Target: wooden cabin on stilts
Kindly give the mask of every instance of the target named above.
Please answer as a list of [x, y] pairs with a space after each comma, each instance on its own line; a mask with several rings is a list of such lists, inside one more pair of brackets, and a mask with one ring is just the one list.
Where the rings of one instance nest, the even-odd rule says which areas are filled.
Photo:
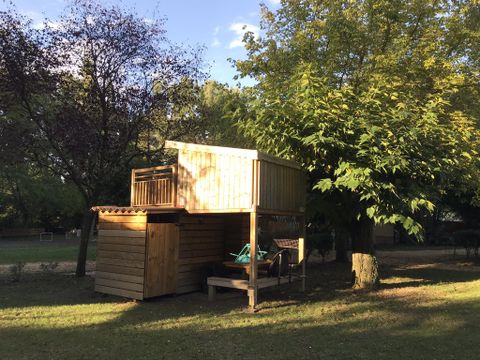
[[[161, 295], [186, 293], [202, 289], [202, 284], [208, 286], [210, 299], [214, 299], [217, 286], [242, 289], [248, 293], [249, 307], [255, 310], [259, 289], [278, 285], [292, 280], [291, 274], [280, 273], [276, 276], [264, 274], [263, 267], [270, 263], [259, 260], [259, 231], [263, 225], [280, 220], [289, 223], [295, 234], [290, 236], [297, 249], [298, 254], [293, 265], [297, 267], [302, 289], [305, 289], [305, 213], [306, 177], [298, 163], [252, 150], [201, 145], [167, 141], [166, 148], [178, 150], [177, 164], [132, 170], [131, 183], [131, 203], [129, 207], [107, 206], [98, 206], [92, 209], [99, 213], [95, 287], [96, 291], [140, 300]], [[208, 273], [213, 265], [221, 263], [244, 270], [243, 277], [232, 278]], [[231, 253], [238, 253], [245, 244], [249, 244], [249, 263], [241, 265], [234, 264]]]

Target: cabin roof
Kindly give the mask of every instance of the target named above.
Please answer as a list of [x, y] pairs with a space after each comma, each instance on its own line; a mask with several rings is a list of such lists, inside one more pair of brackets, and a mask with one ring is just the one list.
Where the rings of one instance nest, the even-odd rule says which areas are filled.
[[256, 160], [262, 160], [297, 169], [301, 169], [301, 165], [292, 160], [289, 160], [261, 152], [257, 150], [245, 149], [228, 147], [197, 144], [166, 140], [165, 145], [165, 149], [173, 149], [189, 151], [194, 151], [211, 153], [235, 156]]
[[112, 206], [106, 205], [108, 206], [96, 206], [91, 208], [91, 211], [96, 212], [102, 213], [117, 214], [119, 215], [124, 214], [135, 214], [139, 213], [150, 214], [171, 213], [184, 211], [184, 207], [170, 207], [148, 206]]

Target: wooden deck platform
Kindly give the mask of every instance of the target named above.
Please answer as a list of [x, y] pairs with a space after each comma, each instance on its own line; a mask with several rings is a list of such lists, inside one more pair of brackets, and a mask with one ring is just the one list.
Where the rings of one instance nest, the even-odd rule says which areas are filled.
[[[216, 287], [223, 287], [244, 290], [249, 290], [249, 280], [238, 279], [223, 277], [207, 277], [208, 292], [209, 300], [212, 301], [215, 299]], [[301, 278], [286, 276], [280, 277], [266, 277], [257, 279], [257, 289], [261, 289], [276, 286], [294, 281], [294, 280], [298, 280]]]

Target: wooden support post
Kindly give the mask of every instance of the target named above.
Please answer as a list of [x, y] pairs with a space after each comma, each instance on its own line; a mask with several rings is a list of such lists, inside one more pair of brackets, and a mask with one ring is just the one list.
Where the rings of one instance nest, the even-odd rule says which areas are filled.
[[172, 207], [176, 207], [177, 205], [177, 195], [178, 175], [178, 164], [177, 164], [172, 167], [172, 190], [170, 196], [171, 194], [171, 205]]
[[131, 174], [131, 199], [130, 206], [134, 206], [135, 204], [135, 169], [132, 169]]
[[214, 301], [216, 296], [216, 286], [212, 285], [208, 285], [208, 300], [210, 301]]
[[256, 212], [251, 212], [250, 215], [250, 261], [249, 284], [248, 290], [249, 304], [249, 310], [255, 311], [257, 304], [257, 295], [258, 291], [257, 282], [257, 275], [258, 271], [257, 264], [257, 257], [258, 235], [257, 231], [258, 221], [258, 216]]
[[302, 217], [298, 217], [299, 227], [299, 231], [298, 254], [298, 260], [301, 265], [302, 270], [301, 279], [301, 291], [303, 292], [305, 291], [306, 283], [306, 255], [305, 232], [305, 220], [304, 216], [300, 216]]

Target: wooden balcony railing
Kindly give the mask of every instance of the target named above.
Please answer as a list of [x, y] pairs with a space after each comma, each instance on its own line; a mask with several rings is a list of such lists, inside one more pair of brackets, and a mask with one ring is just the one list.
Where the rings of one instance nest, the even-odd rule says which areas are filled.
[[154, 206], [175, 207], [176, 203], [176, 194], [177, 188], [176, 183], [177, 165], [169, 165], [140, 169], [133, 169], [131, 177], [131, 206]]

